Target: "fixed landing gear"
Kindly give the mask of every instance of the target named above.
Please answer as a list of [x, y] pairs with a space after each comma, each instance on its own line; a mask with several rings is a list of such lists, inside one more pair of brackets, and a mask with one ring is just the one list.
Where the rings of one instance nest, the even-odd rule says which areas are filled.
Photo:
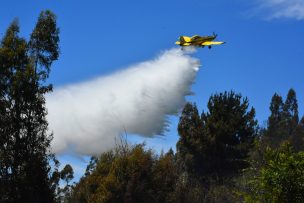
[[211, 47], [213, 46], [208, 46], [209, 49], [213, 48]]

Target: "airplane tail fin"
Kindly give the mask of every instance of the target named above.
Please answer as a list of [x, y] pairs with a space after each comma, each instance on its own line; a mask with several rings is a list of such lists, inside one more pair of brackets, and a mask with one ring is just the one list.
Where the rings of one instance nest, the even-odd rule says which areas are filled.
[[182, 43], [186, 43], [191, 42], [191, 38], [186, 36], [180, 36], [180, 42]]
[[180, 40], [174, 43], [181, 46], [189, 46], [191, 41], [191, 38], [186, 36], [180, 36], [179, 39]]

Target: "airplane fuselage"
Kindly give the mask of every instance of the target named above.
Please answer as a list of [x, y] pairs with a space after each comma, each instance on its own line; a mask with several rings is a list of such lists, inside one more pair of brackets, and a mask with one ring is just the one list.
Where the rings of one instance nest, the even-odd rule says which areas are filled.
[[215, 36], [201, 36], [195, 35], [191, 37], [184, 36], [180, 36], [179, 39], [179, 45], [181, 46], [191, 44], [193, 46], [199, 46], [203, 47], [202, 44], [203, 43], [208, 41], [212, 41], [217, 37]]
[[212, 36], [203, 36], [195, 35], [191, 37], [185, 36], [180, 36], [178, 41], [174, 43], [181, 46], [192, 46], [203, 47], [208, 46], [210, 49], [212, 45], [219, 45], [224, 43], [226, 42], [218, 42], [214, 41], [217, 35], [215, 34]]
[[201, 37], [196, 35], [192, 37], [191, 38], [191, 44], [195, 46], [201, 46], [202, 43], [208, 41], [212, 41], [216, 38], [213, 36], [203, 36]]

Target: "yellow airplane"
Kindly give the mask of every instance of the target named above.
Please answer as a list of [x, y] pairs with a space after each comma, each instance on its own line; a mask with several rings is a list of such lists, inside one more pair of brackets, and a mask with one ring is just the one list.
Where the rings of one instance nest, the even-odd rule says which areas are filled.
[[213, 32], [213, 36], [203, 36], [195, 35], [191, 37], [185, 36], [180, 36], [178, 41], [174, 43], [181, 46], [192, 46], [203, 47], [208, 46], [209, 50], [210, 49], [212, 45], [220, 45], [225, 43], [226, 42], [216, 41], [212, 41], [218, 36], [214, 33]]

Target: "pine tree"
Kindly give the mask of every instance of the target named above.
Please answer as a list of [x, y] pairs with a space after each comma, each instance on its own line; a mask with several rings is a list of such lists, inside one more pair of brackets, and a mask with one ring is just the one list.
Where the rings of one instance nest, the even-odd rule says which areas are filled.
[[201, 152], [203, 147], [208, 144], [207, 141], [209, 140], [203, 140], [204, 138], [202, 134], [203, 133], [202, 128], [202, 123], [196, 104], [187, 103], [184, 108], [181, 115], [178, 126], [178, 132], [180, 137], [176, 145], [177, 149], [177, 159], [180, 171], [184, 171], [190, 174], [194, 174], [199, 173], [202, 169], [202, 159]]
[[248, 110], [249, 104], [247, 98], [243, 99], [241, 95], [230, 92], [226, 92], [211, 96], [208, 103], [208, 108], [209, 112], [203, 113], [201, 117], [198, 116], [198, 112], [195, 105], [187, 104], [184, 109], [181, 116], [178, 128], [180, 138], [177, 145], [177, 154], [178, 158], [184, 165], [187, 173], [199, 179], [199, 177], [216, 177], [220, 180], [226, 177], [231, 177], [241, 169], [249, 165], [245, 160], [256, 136], [257, 126], [257, 121], [254, 119], [256, 111], [252, 108]]
[[45, 81], [48, 77], [52, 62], [57, 59], [59, 54], [58, 47], [59, 38], [58, 35], [59, 31], [56, 25], [56, 17], [49, 11], [43, 11], [40, 15], [37, 23], [29, 42], [18, 36], [19, 30], [18, 22], [14, 21], [8, 29], [1, 43], [0, 54], [0, 72], [1, 76], [0, 85], [0, 116], [0, 150], [1, 166], [0, 173], [1, 191], [0, 200], [11, 202], [53, 202], [53, 195], [49, 175], [50, 170], [49, 161], [53, 156], [49, 153], [50, 142], [53, 136], [47, 132], [48, 124], [45, 117], [46, 113], [44, 94], [52, 90], [51, 85], [46, 85]]
[[250, 150], [253, 146], [253, 142], [257, 134], [257, 122], [255, 119], [255, 110], [253, 107], [249, 110], [249, 103], [247, 98], [243, 98], [240, 94], [236, 94], [233, 92], [226, 92], [211, 96], [208, 105], [209, 112], [201, 114], [204, 128], [204, 136], [210, 140], [208, 147], [204, 153], [208, 155], [208, 164], [206, 168], [206, 173], [215, 175], [220, 178], [229, 178], [238, 173], [240, 169], [248, 167], [248, 163], [246, 159]]

